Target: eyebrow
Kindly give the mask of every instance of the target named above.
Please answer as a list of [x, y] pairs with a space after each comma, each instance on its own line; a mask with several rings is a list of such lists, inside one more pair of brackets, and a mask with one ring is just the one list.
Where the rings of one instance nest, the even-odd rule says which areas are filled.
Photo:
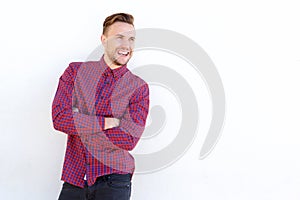
[[115, 36], [126, 37], [124, 35], [120, 34], [116, 34]]
[[[115, 37], [125, 37], [125, 35], [120, 34], [116, 34]], [[133, 36], [129, 38], [134, 39], [136, 38]]]

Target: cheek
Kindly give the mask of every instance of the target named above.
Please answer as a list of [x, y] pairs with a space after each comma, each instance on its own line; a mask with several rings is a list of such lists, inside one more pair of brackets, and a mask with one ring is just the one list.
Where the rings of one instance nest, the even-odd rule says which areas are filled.
[[132, 42], [129, 42], [129, 46], [131, 49], [132, 50], [133, 50], [135, 46], [135, 42], [134, 41], [130, 41]]
[[130, 47], [133, 52], [135, 45], [133, 44], [131, 44]]
[[107, 46], [108, 48], [113, 49], [120, 46], [121, 45], [121, 41], [115, 40], [110, 40], [109, 42], [108, 40]]
[[113, 43], [108, 43], [106, 47], [106, 50], [112, 54], [113, 53], [114, 53], [116, 49], [115, 45], [111, 44]]

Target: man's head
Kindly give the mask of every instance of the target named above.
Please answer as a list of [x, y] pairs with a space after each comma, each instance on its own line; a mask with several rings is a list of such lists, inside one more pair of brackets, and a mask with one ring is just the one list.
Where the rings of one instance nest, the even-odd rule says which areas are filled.
[[104, 58], [106, 63], [112, 68], [117, 68], [125, 64], [129, 61], [132, 56], [134, 46], [135, 38], [134, 19], [132, 15], [124, 13], [116, 13], [106, 18], [103, 24], [103, 32], [101, 37], [101, 41], [104, 47]]

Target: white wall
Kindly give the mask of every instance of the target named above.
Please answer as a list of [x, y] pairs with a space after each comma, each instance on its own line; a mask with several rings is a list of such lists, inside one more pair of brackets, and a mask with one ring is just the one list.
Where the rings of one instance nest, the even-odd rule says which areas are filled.
[[51, 200], [57, 198], [61, 185], [60, 178], [66, 140], [66, 135], [53, 130], [51, 122], [51, 105], [60, 75], [70, 62], [84, 60], [98, 44], [104, 18], [115, 12], [128, 12], [134, 14], [136, 28], [163, 28], [178, 32], [192, 39], [204, 49], [215, 63], [224, 84], [226, 97], [226, 119], [221, 138], [212, 153], [204, 161], [198, 158], [205, 131], [200, 129], [199, 134], [191, 147], [182, 158], [169, 167], [155, 173], [135, 176], [132, 199], [137, 200], [169, 199], [242, 200], [252, 199], [263, 200], [298, 200], [300, 196], [300, 163], [299, 158], [300, 142], [299, 129], [300, 97], [299, 93], [300, 51], [299, 5], [296, 0], [277, 1], [259, 0], [247, 1], [243, 0], [179, 1], [96, 1], [58, 0], [46, 1], [24, 0], [0, 2], [0, 44], [1, 57], [0, 90], [0, 117], [1, 135], [0, 146], [1, 170], [0, 187], [1, 199], [10, 199]]

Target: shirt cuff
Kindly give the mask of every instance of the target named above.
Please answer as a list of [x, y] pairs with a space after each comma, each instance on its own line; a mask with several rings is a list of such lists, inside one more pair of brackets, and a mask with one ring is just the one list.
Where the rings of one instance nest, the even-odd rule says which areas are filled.
[[106, 117], [101, 116], [97, 116], [98, 118], [99, 124], [102, 131], [104, 131], [105, 125], [105, 120], [104, 122], [105, 118]]

